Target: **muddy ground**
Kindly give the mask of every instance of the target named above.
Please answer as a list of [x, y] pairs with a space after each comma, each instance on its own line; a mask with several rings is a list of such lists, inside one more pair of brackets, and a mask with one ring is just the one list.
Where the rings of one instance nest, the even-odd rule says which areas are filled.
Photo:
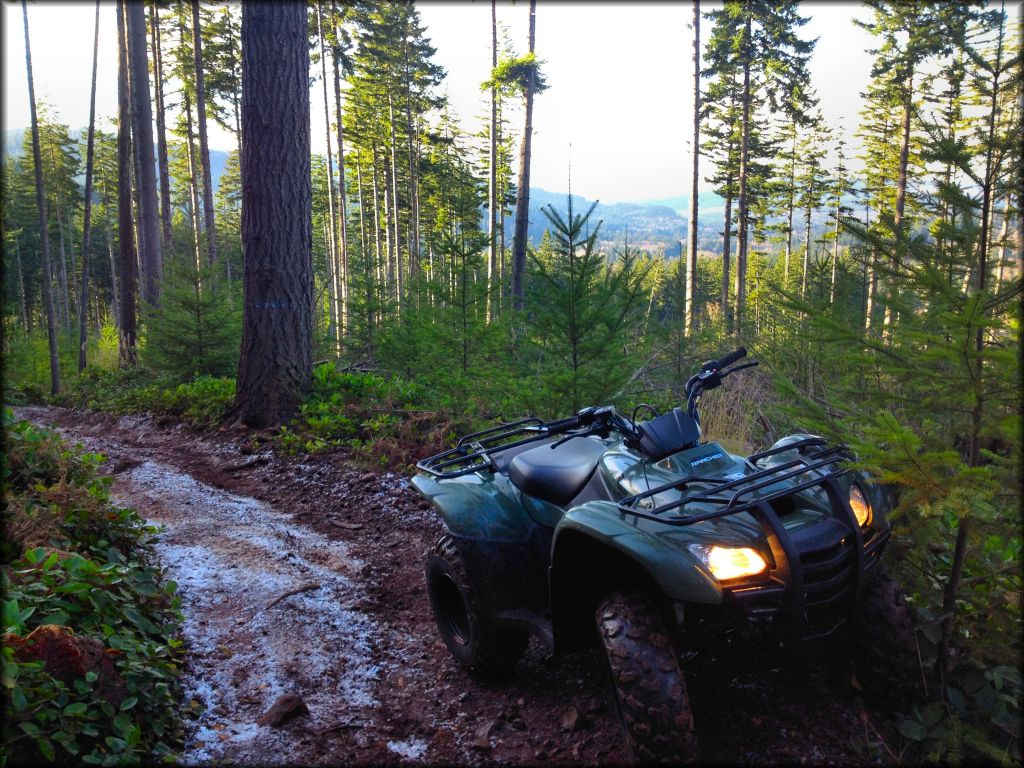
[[[67, 437], [105, 455], [118, 499], [165, 528], [156, 545], [169, 577], [179, 583], [186, 617], [184, 632], [188, 652], [183, 709], [186, 715], [185, 763], [200, 764], [223, 760], [248, 764], [622, 764], [628, 761], [601, 657], [596, 650], [552, 660], [536, 641], [506, 681], [485, 684], [472, 680], [454, 664], [435, 631], [424, 587], [421, 556], [440, 532], [440, 522], [401, 474], [369, 472], [352, 464], [344, 450], [294, 458], [276, 455], [250, 430], [202, 433], [137, 417], [113, 418], [54, 408], [20, 408], [20, 417], [59, 427]], [[832, 680], [814, 665], [742, 672], [699, 664], [687, 673], [703, 759], [717, 764], [869, 764], [894, 762], [895, 736], [887, 713], [868, 709], [850, 679]], [[255, 722], [285, 692], [299, 694], [309, 711], [276, 728]]]

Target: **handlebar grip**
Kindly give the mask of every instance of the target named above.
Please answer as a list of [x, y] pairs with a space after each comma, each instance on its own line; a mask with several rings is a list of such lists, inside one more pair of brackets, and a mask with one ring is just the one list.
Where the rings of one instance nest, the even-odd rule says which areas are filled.
[[741, 347], [736, 350], [728, 354], [719, 360], [716, 369], [720, 370], [726, 367], [732, 363], [746, 356], [747, 352], [746, 347]]

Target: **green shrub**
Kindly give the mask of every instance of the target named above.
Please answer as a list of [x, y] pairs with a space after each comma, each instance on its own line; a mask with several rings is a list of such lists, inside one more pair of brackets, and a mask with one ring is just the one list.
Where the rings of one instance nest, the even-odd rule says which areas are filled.
[[[6, 411], [7, 448], [3, 470], [5, 553], [0, 583], [4, 594], [2, 680], [5, 691], [2, 759], [28, 763], [46, 761], [110, 764], [172, 758], [181, 733], [177, 709], [182, 641], [177, 636], [182, 616], [174, 582], [164, 582], [151, 547], [150, 537], [157, 532], [132, 510], [111, 504], [108, 479], [95, 475], [102, 457], [70, 448], [52, 431], [13, 421]], [[59, 672], [29, 654], [19, 653], [27, 636], [42, 626], [68, 643], [91, 643], [116, 673], [107, 678], [90, 669], [84, 676]]]

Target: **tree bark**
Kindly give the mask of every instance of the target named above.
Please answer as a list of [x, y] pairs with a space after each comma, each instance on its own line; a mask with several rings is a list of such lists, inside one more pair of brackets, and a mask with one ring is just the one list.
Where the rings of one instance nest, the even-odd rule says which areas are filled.
[[693, 110], [693, 134], [692, 138], [693, 158], [688, 230], [685, 335], [693, 335], [697, 330], [696, 310], [695, 306], [697, 274], [698, 206], [700, 115], [700, 7], [699, 0], [693, 0], [693, 67], [694, 71]]
[[100, 7], [99, 0], [97, 0], [94, 37], [94, 46], [90, 96], [90, 113], [88, 129], [83, 224], [82, 267], [81, 290], [79, 305], [79, 346], [78, 369], [80, 373], [85, 369], [87, 362], [87, 329], [89, 294], [88, 287], [89, 281], [92, 195], [94, 152], [95, 101], [96, 93]]
[[306, 5], [297, 3], [250, 3], [243, 4], [242, 29], [242, 120], [244, 164], [242, 217], [244, 306], [242, 343], [237, 384], [236, 409], [239, 421], [255, 428], [288, 420], [311, 385], [313, 277], [311, 253], [312, 225], [312, 194], [310, 174], [310, 146], [309, 61]]
[[199, 0], [192, 0], [191, 7], [192, 15], [193, 53], [195, 73], [196, 102], [203, 187], [203, 206], [208, 263], [213, 266], [218, 260], [215, 215], [213, 200], [212, 178], [207, 133], [207, 123], [204, 66], [201, 38]]
[[[527, 77], [525, 97], [525, 113], [524, 128], [521, 142], [516, 207], [516, 213], [513, 242], [512, 275], [513, 308], [520, 311], [523, 307], [524, 291], [523, 279], [526, 266], [526, 244], [528, 229], [530, 189], [530, 162], [532, 142], [532, 127], [535, 73], [532, 69]], [[530, 53], [535, 53], [535, 32], [536, 0], [530, 0], [528, 47]]]
[[120, 320], [119, 325], [119, 355], [122, 365], [136, 365], [136, 311], [135, 296], [137, 288], [137, 264], [134, 243], [131, 178], [132, 157], [130, 97], [128, 83], [128, 48], [125, 0], [118, 2], [117, 19], [119, 57], [118, 80], [118, 162], [119, 174], [118, 197], [119, 233], [119, 264], [120, 268], [119, 293]]
[[145, 282], [142, 288], [143, 300], [154, 307], [159, 304], [162, 279], [162, 267], [158, 226], [157, 188], [154, 151], [152, 117], [146, 44], [146, 29], [144, 7], [141, 2], [129, 2], [126, 9], [126, 20], [129, 45], [129, 59], [131, 71], [131, 95], [133, 106], [133, 139], [138, 145], [137, 155], [141, 161], [137, 170], [139, 205], [139, 227], [140, 257], [144, 266]]
[[50, 368], [51, 395], [60, 392], [60, 380], [56, 320], [50, 279], [51, 269], [48, 229], [48, 218], [44, 190], [39, 132], [35, 98], [27, 8], [26, 0], [22, 0], [27, 74], [31, 115], [32, 137], [35, 181], [36, 203], [40, 227], [40, 245], [42, 261], [42, 288], [47, 327]]
[[160, 181], [160, 203], [162, 252], [165, 257], [171, 256], [173, 246], [172, 235], [172, 211], [166, 127], [166, 112], [163, 85], [163, 64], [160, 34], [159, 7], [156, 0], [152, 0], [150, 6], [152, 47], [154, 60], [156, 121], [157, 129], [157, 151]]
[[[493, 81], [490, 90], [489, 155], [488, 200], [488, 265], [487, 322], [492, 322], [495, 317], [497, 266], [497, 108], [497, 88]], [[497, 37], [496, 0], [491, 0], [491, 54], [492, 73], [497, 68]]]

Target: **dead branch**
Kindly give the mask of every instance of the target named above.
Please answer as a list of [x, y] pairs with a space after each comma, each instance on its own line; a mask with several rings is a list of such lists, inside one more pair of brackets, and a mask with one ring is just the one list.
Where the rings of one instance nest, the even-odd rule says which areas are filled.
[[311, 582], [294, 589], [283, 593], [267, 604], [264, 610], [268, 610], [280, 602], [289, 597], [315, 589], [319, 588], [321, 585], [315, 582]]

